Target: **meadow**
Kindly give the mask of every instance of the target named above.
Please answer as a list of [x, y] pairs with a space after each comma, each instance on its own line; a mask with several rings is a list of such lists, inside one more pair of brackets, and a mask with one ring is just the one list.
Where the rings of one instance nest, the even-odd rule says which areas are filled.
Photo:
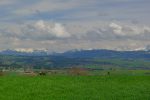
[[150, 100], [150, 76], [145, 74], [141, 74], [145, 71], [137, 71], [136, 74], [126, 74], [98, 75], [83, 75], [85, 76], [79, 75], [60, 75], [60, 74], [41, 76], [36, 76], [18, 75], [14, 74], [1, 76], [0, 79], [0, 100]]

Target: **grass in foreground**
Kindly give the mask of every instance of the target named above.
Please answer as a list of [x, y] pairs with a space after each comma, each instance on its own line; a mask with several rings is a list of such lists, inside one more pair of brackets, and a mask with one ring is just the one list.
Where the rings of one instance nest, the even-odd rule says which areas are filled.
[[129, 76], [125, 75], [107, 76], [69, 76], [61, 75], [41, 76], [33, 76], [35, 77], [27, 76], [12, 76], [8, 75], [10, 76], [4, 76], [0, 77], [0, 100], [150, 100], [150, 76]]

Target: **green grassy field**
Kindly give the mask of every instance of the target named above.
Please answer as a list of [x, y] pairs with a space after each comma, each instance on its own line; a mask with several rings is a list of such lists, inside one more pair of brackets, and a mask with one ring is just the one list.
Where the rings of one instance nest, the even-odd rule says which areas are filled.
[[106, 76], [108, 75], [102, 76], [79, 76], [59, 75], [39, 76], [26, 76], [10, 75], [0, 76], [0, 100], [150, 100], [150, 76], [146, 75], [114, 75]]

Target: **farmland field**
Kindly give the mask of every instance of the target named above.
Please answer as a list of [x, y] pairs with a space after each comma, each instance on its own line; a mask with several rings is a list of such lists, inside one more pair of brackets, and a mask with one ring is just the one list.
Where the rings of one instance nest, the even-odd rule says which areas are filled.
[[33, 76], [13, 75], [5, 75], [0, 77], [0, 100], [150, 100], [150, 76], [148, 75], [144, 75], [138, 74], [140, 75], [101, 75], [85, 76], [81, 76], [73, 75], [75, 76], [67, 75], [57, 75], [37, 76]]

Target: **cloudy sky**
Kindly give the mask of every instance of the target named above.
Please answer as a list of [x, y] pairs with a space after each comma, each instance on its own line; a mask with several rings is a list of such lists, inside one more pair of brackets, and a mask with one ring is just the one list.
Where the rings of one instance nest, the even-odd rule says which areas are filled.
[[23, 50], [24, 49], [28, 50], [37, 49], [47, 49], [50, 51], [57, 51], [61, 52], [72, 49], [106, 49], [129, 50], [136, 50], [145, 48], [148, 45], [150, 45], [150, 0], [0, 0], [0, 50], [7, 49], [15, 49], [19, 50], [19, 49]]

